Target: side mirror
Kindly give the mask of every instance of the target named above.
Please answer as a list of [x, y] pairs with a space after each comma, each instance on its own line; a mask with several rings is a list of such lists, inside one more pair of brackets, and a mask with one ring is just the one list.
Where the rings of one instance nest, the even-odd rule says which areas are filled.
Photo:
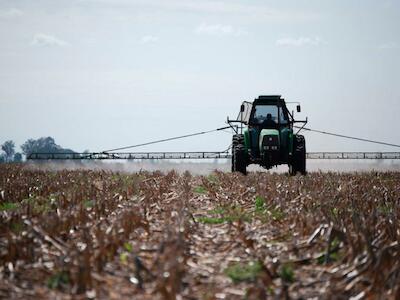
[[297, 105], [297, 112], [301, 112], [301, 106], [299, 105]]
[[240, 111], [243, 112], [244, 112], [245, 108], [244, 104], [242, 104], [240, 108]]

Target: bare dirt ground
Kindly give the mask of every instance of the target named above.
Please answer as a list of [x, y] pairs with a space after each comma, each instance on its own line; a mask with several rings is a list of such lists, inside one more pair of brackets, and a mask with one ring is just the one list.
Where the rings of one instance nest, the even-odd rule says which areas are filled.
[[41, 299], [85, 299], [89, 298], [110, 299], [304, 299], [312, 298], [355, 299], [400, 299], [400, 220], [400, 172], [379, 172], [347, 173], [317, 172], [304, 176], [289, 177], [285, 174], [252, 172], [247, 176], [216, 171], [205, 176], [172, 171], [164, 173], [143, 171], [130, 174], [107, 171], [79, 170], [40, 170], [17, 165], [0, 165], [0, 298]]

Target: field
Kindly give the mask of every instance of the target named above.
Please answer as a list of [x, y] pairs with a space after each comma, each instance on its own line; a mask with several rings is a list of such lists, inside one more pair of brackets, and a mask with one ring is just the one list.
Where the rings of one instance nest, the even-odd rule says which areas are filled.
[[1, 165], [0, 170], [0, 298], [47, 299], [128, 299], [240, 299], [325, 298], [346, 299], [379, 298], [400, 299], [400, 172], [312, 173], [306, 176], [289, 177], [285, 174], [273, 174], [253, 172], [246, 176], [218, 171], [204, 176], [173, 172], [139, 172], [131, 174], [106, 171], [79, 170], [49, 171], [31, 169], [17, 165]]

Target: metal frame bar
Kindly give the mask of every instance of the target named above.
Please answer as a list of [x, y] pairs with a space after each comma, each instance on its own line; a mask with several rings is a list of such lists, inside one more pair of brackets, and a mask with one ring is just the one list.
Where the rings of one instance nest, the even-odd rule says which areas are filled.
[[344, 160], [355, 159], [359, 160], [362, 159], [371, 160], [394, 159], [400, 159], [400, 152], [308, 152], [307, 155], [307, 159], [337, 159]]
[[[223, 152], [210, 152], [204, 151], [202, 152], [110, 152], [76, 153], [32, 153], [26, 158], [29, 160], [108, 160], [112, 159], [129, 160], [140, 160], [177, 159], [181, 160], [188, 159], [227, 159], [231, 158], [231, 154], [227, 151]], [[307, 159], [324, 159], [345, 160], [354, 159], [358, 160], [363, 159], [371, 160], [394, 159], [400, 159], [400, 152], [309, 152], [307, 155]]]

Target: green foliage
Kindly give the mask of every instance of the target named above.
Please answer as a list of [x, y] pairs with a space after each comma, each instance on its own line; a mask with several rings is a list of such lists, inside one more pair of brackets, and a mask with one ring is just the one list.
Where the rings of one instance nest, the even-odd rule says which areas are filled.
[[246, 213], [239, 207], [218, 207], [214, 209], [208, 212], [208, 213], [213, 216], [205, 216], [197, 218], [197, 221], [201, 223], [208, 224], [221, 224], [227, 222], [232, 222], [241, 220], [246, 222], [250, 222], [251, 220], [251, 215]]
[[40, 214], [41, 213], [46, 213], [52, 210], [52, 204], [55, 200], [51, 197], [47, 198], [43, 197], [38, 197], [32, 196], [34, 197], [27, 198], [23, 200], [22, 199], [22, 204], [31, 206], [34, 213]]
[[215, 214], [222, 214], [226, 213], [226, 209], [221, 207], [218, 207], [214, 209], [209, 211], [209, 213], [214, 215]]
[[270, 295], [274, 295], [274, 287], [273, 286], [269, 286], [267, 289], [267, 294]]
[[289, 240], [293, 237], [292, 234], [288, 233], [287, 233], [279, 235], [275, 238], [271, 239], [268, 240], [268, 244], [275, 244], [284, 242]]
[[0, 206], [0, 211], [6, 211], [13, 210], [17, 209], [19, 205], [17, 203], [9, 202], [4, 202], [6, 203], [1, 203]]
[[69, 277], [67, 273], [65, 272], [58, 272], [50, 277], [47, 281], [47, 286], [51, 289], [57, 289], [61, 287], [63, 285], [67, 285], [69, 282]]
[[226, 222], [232, 222], [241, 220], [245, 222], [250, 222], [251, 220], [251, 216], [248, 214], [242, 213], [238, 213], [240, 214], [234, 214], [226, 216], [225, 219]]
[[340, 245], [340, 240], [336, 237], [332, 240], [331, 245], [331, 249], [334, 249]]
[[131, 243], [125, 242], [124, 245], [125, 250], [129, 252], [132, 252], [133, 251], [133, 247]]
[[255, 280], [262, 269], [262, 265], [258, 262], [251, 262], [247, 264], [246, 265], [238, 263], [230, 266], [226, 269], [225, 268], [224, 272], [234, 283], [237, 283], [245, 281], [253, 281]]
[[121, 263], [126, 264], [128, 260], [129, 255], [130, 254], [126, 252], [122, 252], [120, 255], [120, 259]]
[[201, 186], [198, 186], [194, 188], [194, 192], [200, 194], [205, 194], [207, 191], [205, 187]]
[[83, 202], [83, 206], [86, 208], [90, 208], [94, 206], [95, 205], [95, 201], [93, 200], [86, 200]]
[[205, 293], [203, 294], [201, 299], [204, 300], [214, 300], [215, 298], [215, 293], [211, 291], [205, 291]]
[[317, 263], [321, 265], [325, 264], [327, 262], [334, 262], [339, 260], [340, 256], [338, 252], [331, 252], [329, 255], [328, 259], [326, 259], [326, 254], [324, 254], [318, 257], [317, 259]]
[[15, 223], [11, 223], [10, 227], [13, 232], [17, 234], [21, 232], [22, 232], [22, 231], [24, 227], [23, 223], [21, 222], [13, 222]]
[[208, 224], [221, 224], [225, 222], [226, 221], [225, 218], [213, 217], [201, 217], [197, 218], [197, 221], [201, 223]]
[[255, 212], [258, 217], [264, 222], [271, 218], [275, 221], [279, 221], [283, 219], [285, 216], [285, 214], [279, 207], [275, 206], [267, 206], [264, 198], [260, 196], [256, 196], [255, 201]]
[[218, 177], [214, 174], [209, 174], [207, 177], [208, 181], [213, 184], [215, 184], [219, 183], [219, 181]]
[[330, 248], [331, 252], [330, 251], [328, 258], [326, 254], [324, 254], [318, 257], [317, 259], [317, 263], [320, 264], [324, 264], [328, 262], [332, 262], [337, 261], [340, 259], [339, 249], [338, 246], [340, 245], [340, 241], [339, 239], [335, 237], [331, 242]]
[[392, 213], [394, 212], [394, 208], [392, 204], [386, 203], [386, 204], [378, 206], [377, 210], [378, 210], [379, 213], [383, 215], [387, 215]]
[[338, 208], [334, 207], [331, 209], [331, 213], [336, 219], [338, 216], [339, 212]]
[[270, 209], [269, 207], [267, 211], [270, 216], [271, 216], [274, 221], [278, 221], [282, 220], [285, 216], [285, 213], [278, 207], [271, 207]]
[[291, 283], [294, 282], [295, 277], [294, 276], [294, 272], [293, 267], [289, 264], [284, 264], [281, 268], [279, 272], [279, 275], [280, 277], [283, 281]]
[[265, 200], [264, 198], [260, 196], [256, 196], [255, 201], [255, 208], [256, 212], [263, 212], [265, 209]]

